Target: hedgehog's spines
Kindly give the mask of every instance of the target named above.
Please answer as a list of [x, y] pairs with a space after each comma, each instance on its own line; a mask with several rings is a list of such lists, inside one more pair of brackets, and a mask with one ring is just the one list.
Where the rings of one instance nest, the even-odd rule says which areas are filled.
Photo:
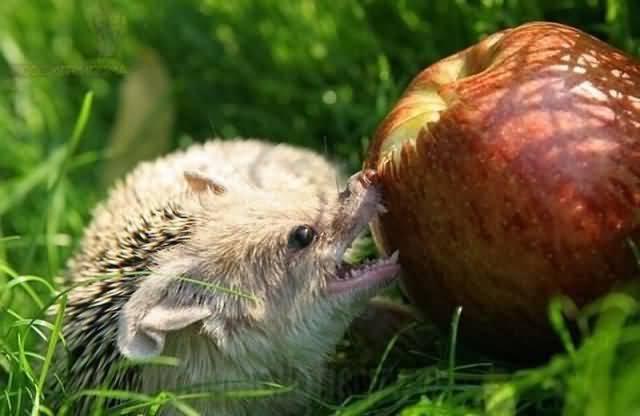
[[[67, 383], [66, 388], [71, 391], [108, 384], [108, 388], [127, 389], [136, 388], [140, 377], [135, 368], [131, 367], [114, 370], [121, 359], [115, 343], [117, 323], [121, 308], [135, 291], [151, 266], [155, 254], [177, 245], [189, 238], [193, 224], [193, 219], [176, 200], [170, 200], [164, 205], [151, 208], [130, 220], [128, 226], [109, 238], [94, 238], [90, 231], [83, 242], [84, 250], [71, 260], [69, 282], [80, 286], [70, 293], [70, 301], [65, 312], [65, 336], [68, 351], [59, 353], [55, 371]], [[81, 401], [79, 411], [87, 411], [89, 400]], [[51, 390], [61, 396], [56, 380]], [[109, 240], [117, 243], [104, 246]], [[110, 368], [114, 373], [108, 374]]]

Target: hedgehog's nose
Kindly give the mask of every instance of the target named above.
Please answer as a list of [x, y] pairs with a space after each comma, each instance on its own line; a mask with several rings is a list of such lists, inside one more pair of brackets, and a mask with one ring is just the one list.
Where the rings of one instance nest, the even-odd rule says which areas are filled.
[[375, 170], [371, 169], [365, 169], [354, 174], [350, 177], [346, 187], [339, 195], [339, 200], [344, 201], [353, 196], [351, 194], [359, 195], [380, 182], [379, 176]]
[[379, 176], [377, 172], [375, 170], [371, 169], [366, 169], [361, 172], [360, 177], [359, 179], [361, 184], [366, 188], [379, 182]]

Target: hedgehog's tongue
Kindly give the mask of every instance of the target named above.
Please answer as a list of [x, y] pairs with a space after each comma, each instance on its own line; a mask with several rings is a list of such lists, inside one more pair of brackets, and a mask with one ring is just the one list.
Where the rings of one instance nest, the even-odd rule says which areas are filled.
[[344, 262], [338, 269], [334, 278], [330, 279], [327, 285], [327, 290], [329, 294], [335, 294], [374, 288], [384, 285], [392, 281], [396, 274], [400, 271], [400, 267], [397, 263], [398, 257], [397, 251], [390, 256], [391, 257], [366, 262], [359, 265], [352, 265]]

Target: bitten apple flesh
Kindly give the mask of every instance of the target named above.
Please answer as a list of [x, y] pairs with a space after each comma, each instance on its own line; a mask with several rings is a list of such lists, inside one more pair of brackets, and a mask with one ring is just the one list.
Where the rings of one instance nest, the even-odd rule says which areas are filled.
[[403, 283], [411, 300], [442, 326], [448, 325], [456, 305], [463, 305], [460, 334], [483, 348], [521, 358], [544, 355], [557, 348], [557, 338], [548, 324], [547, 302], [555, 295], [566, 294], [580, 307], [610, 290], [618, 282], [638, 277], [638, 268], [628, 241], [640, 237], [640, 64], [618, 50], [579, 30], [558, 24], [536, 22], [497, 33], [459, 53], [434, 64], [418, 75], [378, 128], [364, 167], [377, 169], [382, 179], [388, 212], [373, 226], [376, 242], [387, 254], [399, 249], [404, 274]]

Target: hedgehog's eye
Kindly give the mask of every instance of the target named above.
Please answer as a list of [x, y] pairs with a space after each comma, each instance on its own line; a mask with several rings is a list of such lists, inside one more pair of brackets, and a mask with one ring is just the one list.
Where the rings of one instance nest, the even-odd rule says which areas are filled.
[[311, 227], [307, 225], [301, 225], [295, 227], [290, 231], [288, 239], [288, 247], [292, 249], [301, 249], [306, 247], [311, 244], [314, 239], [316, 235], [315, 230]]

